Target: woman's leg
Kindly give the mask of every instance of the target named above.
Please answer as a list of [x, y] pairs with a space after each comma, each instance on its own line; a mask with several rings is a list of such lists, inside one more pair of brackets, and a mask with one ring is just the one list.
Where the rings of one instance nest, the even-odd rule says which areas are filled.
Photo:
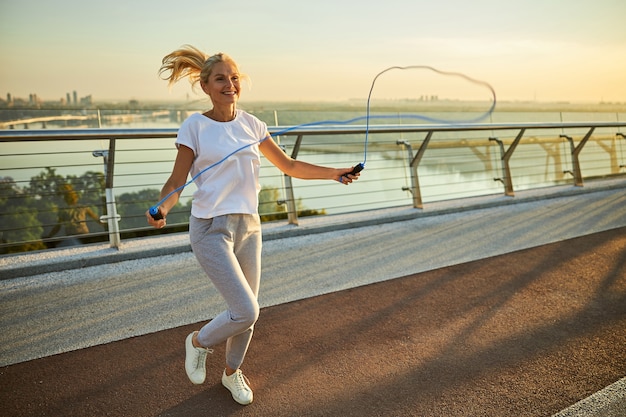
[[220, 314], [200, 329], [196, 339], [206, 348], [227, 341], [226, 362], [228, 367], [236, 370], [244, 360], [252, 335], [254, 322], [258, 319], [259, 309], [257, 300], [260, 278], [261, 232], [258, 216], [244, 215], [226, 215], [207, 220], [190, 218], [190, 235], [193, 251], [200, 264], [227, 303], [228, 309]]
[[[246, 231], [244, 236], [239, 240], [235, 247], [235, 254], [249, 286], [255, 297], [255, 300], [258, 300], [261, 272], [261, 254], [262, 246], [261, 229], [259, 217], [247, 215], [242, 218], [242, 230]], [[229, 369], [227, 373], [229, 375], [240, 367], [244, 359], [253, 335], [254, 327], [252, 325], [242, 333], [237, 334], [229, 338], [226, 343], [226, 362]]]

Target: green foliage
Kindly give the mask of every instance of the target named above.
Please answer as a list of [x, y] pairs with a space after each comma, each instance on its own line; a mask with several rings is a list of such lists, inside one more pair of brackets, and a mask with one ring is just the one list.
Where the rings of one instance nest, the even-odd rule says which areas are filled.
[[58, 204], [62, 203], [63, 200], [60, 191], [61, 187], [67, 183], [67, 182], [63, 176], [57, 174], [55, 169], [48, 167], [42, 172], [30, 179], [30, 186], [25, 191], [32, 195], [43, 199], [50, 200]]
[[37, 216], [36, 202], [32, 197], [21, 190], [10, 177], [0, 178], [0, 224], [4, 225], [0, 231], [0, 241], [4, 244], [17, 243], [14, 245], [4, 246], [0, 249], [0, 253], [7, 253], [20, 252], [32, 250], [44, 249], [46, 247], [41, 240], [41, 236], [43, 230]]
[[[64, 193], [68, 188], [77, 191], [80, 205], [90, 207], [97, 213], [101, 215], [106, 213], [105, 184], [104, 174], [100, 172], [88, 171], [79, 177], [72, 175], [64, 177], [56, 173], [55, 169], [47, 167], [39, 174], [31, 178], [30, 185], [24, 191], [34, 197], [39, 220], [44, 229], [44, 235], [48, 234], [57, 221], [59, 208], [66, 206], [64, 199]], [[102, 226], [94, 224], [94, 220], [88, 219], [88, 227], [92, 230], [101, 230]]]
[[[29, 185], [21, 188], [9, 177], [0, 180], [0, 222], [1, 226], [0, 233], [1, 248], [0, 253], [9, 253], [43, 249], [47, 247], [41, 236], [47, 236], [58, 223], [58, 213], [60, 208], [66, 207], [64, 196], [68, 190], [73, 190], [78, 196], [80, 205], [90, 207], [95, 213], [105, 214], [104, 175], [99, 172], [87, 172], [81, 176], [60, 176], [54, 168], [47, 167], [39, 174], [31, 178]], [[94, 228], [95, 222], [89, 218], [88, 227]], [[102, 230], [102, 226], [98, 224], [97, 229]]]
[[[105, 181], [104, 173], [88, 171], [81, 176], [63, 176], [58, 174], [55, 169], [49, 167], [30, 179], [28, 187], [20, 188], [11, 177], [0, 178], [0, 253], [9, 253], [43, 249], [47, 247], [46, 243], [54, 243], [54, 239], [44, 241], [41, 236], [48, 236], [58, 223], [58, 212], [68, 206], [64, 197], [69, 189], [77, 193], [80, 205], [89, 207], [99, 215], [106, 215]], [[160, 192], [156, 189], [145, 189], [136, 192], [126, 193], [116, 197], [117, 212], [120, 216], [120, 230], [128, 236], [137, 236], [148, 235], [155, 231], [150, 229], [146, 223], [145, 212], [149, 207], [160, 199]], [[286, 205], [278, 203], [280, 196], [279, 189], [272, 187], [262, 187], [259, 196], [259, 213], [263, 222], [287, 218]], [[179, 200], [168, 215], [168, 231], [184, 231], [188, 222], [191, 209], [191, 200], [187, 200], [184, 205]], [[308, 210], [304, 208], [299, 198], [296, 203], [299, 216], [326, 214], [324, 211]], [[107, 225], [95, 224], [93, 220], [88, 219], [88, 226], [91, 232], [101, 231]], [[96, 235], [96, 239], [107, 239]]]

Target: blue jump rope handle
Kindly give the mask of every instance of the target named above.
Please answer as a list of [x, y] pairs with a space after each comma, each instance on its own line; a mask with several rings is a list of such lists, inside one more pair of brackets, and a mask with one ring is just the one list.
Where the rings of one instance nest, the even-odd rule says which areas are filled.
[[163, 216], [160, 211], [158, 207], [154, 206], [149, 208], [149, 213], [154, 220], [158, 220], [163, 219]]

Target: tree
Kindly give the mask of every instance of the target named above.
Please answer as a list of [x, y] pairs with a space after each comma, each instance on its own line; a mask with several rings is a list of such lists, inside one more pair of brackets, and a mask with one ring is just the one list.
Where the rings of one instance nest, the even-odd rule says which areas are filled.
[[[31, 178], [30, 185], [25, 191], [34, 198], [39, 220], [43, 228], [44, 235], [49, 234], [50, 230], [57, 224], [59, 207], [65, 207], [64, 191], [68, 186], [78, 192], [80, 204], [89, 207], [97, 213], [106, 214], [105, 187], [105, 178], [102, 172], [89, 171], [80, 176], [70, 175], [64, 177], [56, 173], [54, 168], [47, 167], [41, 173]], [[95, 225], [95, 221], [90, 219], [89, 224], [91, 231]], [[102, 225], [95, 230], [101, 229]]]
[[28, 194], [19, 188], [12, 178], [5, 177], [0, 180], [0, 224], [4, 225], [0, 231], [0, 240], [3, 244], [0, 253], [11, 253], [43, 249], [46, 247], [41, 240], [43, 229], [37, 215], [38, 211], [36, 207], [35, 200]]

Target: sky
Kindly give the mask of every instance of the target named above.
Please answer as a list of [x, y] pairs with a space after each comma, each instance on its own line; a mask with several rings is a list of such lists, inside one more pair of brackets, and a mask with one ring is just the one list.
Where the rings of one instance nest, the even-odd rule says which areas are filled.
[[443, 75], [429, 69], [464, 75], [490, 84], [501, 101], [626, 102], [626, 0], [440, 0], [436, 1], [404, 0], [365, 1], [361, 0], [259, 0], [215, 1], [109, 0], [105, 2], [78, 0], [0, 0], [0, 96], [26, 97], [33, 92], [42, 100], [59, 100], [75, 90], [80, 98], [91, 94], [94, 100], [202, 100], [204, 95], [183, 81], [171, 88], [157, 76], [162, 57], [184, 44], [191, 44], [210, 54], [221, 52], [231, 55], [251, 80], [242, 93], [241, 101], [329, 101], [366, 99], [376, 75], [389, 67], [408, 67], [412, 69], [387, 71], [377, 79], [372, 95], [377, 99], [418, 98], [422, 95], [461, 100], [490, 98], [487, 89], [458, 75]]

